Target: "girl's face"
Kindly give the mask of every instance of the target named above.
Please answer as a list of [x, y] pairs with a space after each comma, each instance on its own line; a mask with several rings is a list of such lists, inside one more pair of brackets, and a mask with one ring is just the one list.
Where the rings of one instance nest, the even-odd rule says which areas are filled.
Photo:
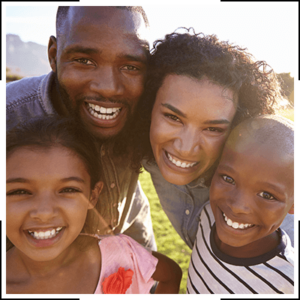
[[19, 251], [35, 261], [49, 261], [64, 254], [78, 236], [84, 225], [88, 210], [94, 207], [102, 187], [102, 183], [98, 183], [93, 191], [90, 190], [90, 177], [82, 160], [72, 151], [60, 146], [48, 149], [21, 147], [11, 154], [7, 160], [7, 193], [6, 200], [7, 236]]
[[161, 87], [158, 91], [155, 103], [153, 108], [150, 131], [150, 140], [155, 159], [163, 176], [168, 182], [179, 185], [185, 185], [202, 176], [212, 167], [221, 154], [222, 148], [230, 130], [230, 126], [236, 112], [236, 103], [233, 98], [233, 92], [213, 83], [206, 79], [200, 80], [180, 75], [168, 75], [165, 79]]

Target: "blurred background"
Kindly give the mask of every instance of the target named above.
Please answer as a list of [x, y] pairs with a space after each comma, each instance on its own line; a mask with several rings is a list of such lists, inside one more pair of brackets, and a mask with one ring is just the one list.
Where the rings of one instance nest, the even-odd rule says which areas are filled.
[[[196, 32], [202, 32], [206, 34], [216, 34], [218, 38], [247, 48], [257, 60], [264, 60], [274, 69], [281, 81], [285, 98], [292, 106], [281, 113], [294, 121], [294, 76], [298, 76], [297, 71], [297, 59], [298, 39], [297, 35], [298, 21], [298, 8], [297, 3], [263, 3], [259, 2], [249, 3], [220, 3], [216, 1], [197, 1], [197, 5], [189, 4], [185, 1], [185, 5], [143, 5], [150, 23], [149, 39], [151, 43], [174, 31], [179, 27], [193, 27]], [[10, 4], [5, 3], [3, 13], [4, 28], [6, 28], [6, 81], [8, 82], [28, 76], [37, 76], [50, 72], [47, 54], [47, 46], [50, 35], [55, 35], [55, 18], [57, 6], [39, 4], [35, 6]], [[185, 293], [187, 270], [191, 251], [180, 238], [173, 228], [161, 207], [150, 177], [147, 172], [143, 172], [139, 178], [145, 193], [150, 201], [153, 226], [159, 251], [172, 258], [180, 265], [183, 271], [183, 278], [180, 292]], [[80, 1], [81, 5], [88, 1]], [[98, 6], [103, 1], [97, 1]]]

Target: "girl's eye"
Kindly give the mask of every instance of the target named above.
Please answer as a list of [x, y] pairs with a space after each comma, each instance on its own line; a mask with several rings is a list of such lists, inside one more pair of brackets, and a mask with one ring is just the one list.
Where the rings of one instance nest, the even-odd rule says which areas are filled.
[[21, 195], [19, 196], [24, 195], [30, 195], [32, 194], [28, 191], [20, 189], [16, 190], [15, 190], [7, 193], [7, 196], [18, 195], [18, 196]]
[[61, 190], [60, 193], [80, 193], [81, 191], [77, 189], [73, 188], [65, 188]]
[[268, 200], [272, 200], [276, 198], [275, 197], [269, 193], [267, 192], [262, 192], [258, 194], [259, 196], [263, 198]]
[[177, 116], [170, 114], [167, 113], [163, 115], [167, 116], [166, 117], [177, 122], [180, 122], [180, 120]]
[[235, 182], [233, 178], [229, 176], [225, 175], [222, 175], [223, 180], [228, 183], [235, 185]]

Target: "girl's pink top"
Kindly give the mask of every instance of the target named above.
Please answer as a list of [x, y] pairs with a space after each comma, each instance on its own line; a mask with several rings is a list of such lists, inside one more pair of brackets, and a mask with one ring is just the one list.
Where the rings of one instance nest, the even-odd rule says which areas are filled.
[[125, 235], [121, 234], [119, 235], [106, 237], [100, 240], [99, 245], [101, 253], [102, 264], [99, 281], [94, 294], [103, 294], [102, 283], [105, 279], [112, 274], [117, 272], [120, 267], [122, 267], [126, 270], [131, 269], [134, 273], [132, 279], [132, 283], [126, 292], [126, 294], [148, 294], [155, 281], [151, 278], [156, 268], [158, 259], [153, 256], [150, 251], [146, 249], [131, 238]]

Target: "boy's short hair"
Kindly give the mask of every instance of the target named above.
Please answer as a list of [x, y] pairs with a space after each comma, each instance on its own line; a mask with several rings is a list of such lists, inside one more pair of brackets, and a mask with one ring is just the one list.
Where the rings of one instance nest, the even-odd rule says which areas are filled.
[[243, 138], [243, 143], [239, 143], [238, 147], [247, 147], [247, 144], [252, 141], [256, 142], [262, 146], [271, 144], [274, 150], [278, 153], [280, 152], [284, 160], [285, 157], [289, 161], [294, 161], [294, 123], [290, 120], [284, 117], [277, 115], [264, 115], [245, 120], [233, 129], [228, 138], [225, 145], [229, 147], [237, 142], [239, 142], [240, 138]]

